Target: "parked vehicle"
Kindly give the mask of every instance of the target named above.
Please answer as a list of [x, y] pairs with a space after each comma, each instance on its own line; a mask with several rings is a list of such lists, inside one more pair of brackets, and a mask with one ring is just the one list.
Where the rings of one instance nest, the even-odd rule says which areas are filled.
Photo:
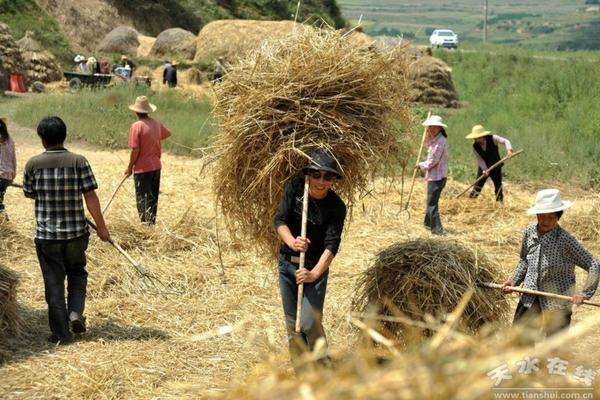
[[458, 37], [452, 30], [444, 29], [438, 29], [434, 30], [430, 37], [430, 43], [431, 47], [435, 47], [437, 48], [441, 47], [450, 48], [458, 48]]

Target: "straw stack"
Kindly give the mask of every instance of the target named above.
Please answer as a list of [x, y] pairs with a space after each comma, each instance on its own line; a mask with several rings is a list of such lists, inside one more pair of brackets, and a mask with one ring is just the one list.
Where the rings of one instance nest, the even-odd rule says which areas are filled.
[[62, 79], [62, 71], [53, 54], [44, 50], [42, 46], [34, 39], [32, 31], [27, 31], [24, 37], [17, 42], [22, 51], [24, 64], [25, 74], [30, 81], [50, 82], [54, 81], [58, 81]]
[[[425, 321], [427, 315], [441, 321], [458, 305], [465, 292], [470, 288], [474, 288], [475, 292], [464, 312], [461, 323], [462, 327], [469, 331], [475, 331], [485, 324], [504, 320], [508, 309], [507, 299], [499, 292], [476, 288], [476, 282], [487, 282], [500, 280], [502, 276], [497, 267], [484, 255], [460, 243], [453, 241], [419, 239], [414, 241], [397, 243], [382, 250], [377, 256], [373, 266], [365, 272], [359, 280], [353, 305], [356, 310], [366, 311], [374, 305], [377, 313], [390, 316], [406, 316], [414, 320]], [[402, 337], [404, 327], [401, 323], [387, 321], [382, 324], [393, 337]]]
[[18, 308], [16, 298], [16, 288], [19, 282], [18, 275], [14, 272], [0, 265], [0, 339], [6, 338], [8, 336], [17, 332], [21, 322], [18, 312]]
[[6, 24], [0, 22], [0, 58], [2, 61], [4, 67], [8, 73], [23, 73], [23, 58], [21, 49], [17, 44], [12, 35], [10, 29]]
[[264, 249], [275, 250], [278, 242], [272, 222], [285, 183], [306, 165], [310, 152], [317, 148], [328, 148], [336, 157], [345, 178], [333, 188], [351, 206], [354, 193], [363, 191], [376, 172], [389, 170], [403, 159], [402, 142], [408, 135], [398, 129], [396, 122], [401, 119], [406, 127], [411, 119], [404, 73], [390, 67], [394, 59], [386, 54], [374, 54], [335, 32], [310, 29], [279, 41], [265, 42], [261, 48], [229, 71], [223, 83], [216, 86], [216, 111], [222, 127], [214, 146], [220, 156], [214, 177], [214, 187], [223, 212], [229, 221], [232, 235], [246, 235]]
[[425, 104], [437, 105], [445, 107], [458, 107], [458, 96], [451, 77], [451, 70], [449, 66], [442, 61], [432, 56], [423, 56], [410, 64], [409, 70], [409, 74], [411, 85], [411, 100]]

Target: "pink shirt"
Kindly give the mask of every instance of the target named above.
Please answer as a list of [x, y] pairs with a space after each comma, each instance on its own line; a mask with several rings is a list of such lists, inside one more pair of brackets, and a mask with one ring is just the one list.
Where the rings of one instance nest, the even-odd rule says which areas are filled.
[[15, 177], [16, 173], [16, 159], [14, 143], [10, 137], [9, 139], [0, 145], [0, 178], [12, 181]]
[[130, 129], [128, 145], [130, 149], [139, 149], [139, 154], [133, 169], [133, 173], [141, 173], [154, 171], [161, 168], [161, 140], [170, 136], [170, 132], [162, 123], [157, 120], [148, 117], [134, 123]]
[[433, 139], [426, 138], [425, 143], [428, 147], [427, 159], [419, 164], [421, 170], [425, 171], [425, 181], [438, 181], [447, 177], [448, 169], [448, 146], [447, 139], [440, 133]]
[[[507, 151], [512, 151], [512, 145], [510, 141], [509, 140], [498, 135], [493, 135], [492, 137], [493, 139], [496, 144], [500, 143], [500, 144], [504, 145]], [[482, 170], [482, 171], [487, 169], [488, 167], [482, 157], [474, 150], [473, 150], [479, 166]], [[484, 142], [481, 146], [484, 151], [486, 150], [486, 142]]]

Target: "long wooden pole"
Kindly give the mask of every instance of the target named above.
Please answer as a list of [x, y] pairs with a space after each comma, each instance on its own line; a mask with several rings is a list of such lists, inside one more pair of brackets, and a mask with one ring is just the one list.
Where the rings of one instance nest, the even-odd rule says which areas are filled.
[[[306, 239], [307, 224], [307, 220], [309, 200], [309, 177], [308, 173], [305, 177], [304, 187], [303, 204], [302, 214], [301, 231], [301, 237]], [[300, 283], [298, 286], [298, 290], [297, 305], [295, 327], [295, 332], [300, 334], [301, 330], [301, 314], [303, 299], [303, 294], [304, 284]], [[299, 268], [304, 268], [305, 264], [305, 251], [300, 252]]]
[[[417, 168], [416, 168], [419, 164], [420, 159], [425, 140], [427, 133], [427, 131], [428, 127], [424, 127], [424, 129], [416, 161], [411, 183], [407, 200], [404, 210], [408, 209], [412, 194], [417, 174]], [[428, 112], [427, 119], [429, 119], [431, 115], [431, 112]]]
[[[518, 287], [512, 286], [504, 286], [500, 284], [492, 283], [478, 283], [477, 286], [486, 288], [499, 289], [501, 290], [505, 288], [509, 289], [515, 292], [536, 295], [556, 299], [568, 301], [572, 301], [572, 297], [558, 294], [540, 291]], [[584, 300], [583, 304], [600, 307], [600, 303], [594, 302], [588, 300]]]
[[111, 197], [107, 203], [102, 211], [102, 214], [105, 214], [110, 205], [115, 197], [117, 193], [123, 184], [127, 179], [129, 176], [130, 175], [125, 175], [113, 193]]
[[[489, 176], [489, 172], [496, 168], [504, 162], [523, 152], [523, 150], [519, 150], [511, 154], [513, 155], [508, 155], [503, 158], [494, 164], [489, 168], [487, 170]], [[488, 176], [482, 174], [479, 178], [475, 180], [475, 182], [468, 187], [462, 192], [455, 197], [456, 198], [460, 197], [482, 180]]]

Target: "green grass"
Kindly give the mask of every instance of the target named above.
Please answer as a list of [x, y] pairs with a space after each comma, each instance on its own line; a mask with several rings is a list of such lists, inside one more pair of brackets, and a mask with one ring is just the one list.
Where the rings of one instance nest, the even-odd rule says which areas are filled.
[[576, 181], [587, 186], [597, 186], [600, 180], [600, 81], [597, 77], [599, 53], [572, 54], [562, 52], [561, 57], [553, 58], [557, 53], [539, 54], [535, 57], [523, 50], [507, 49], [497, 45], [493, 53], [488, 45], [485, 51], [466, 52], [438, 51], [434, 54], [443, 59], [452, 67], [454, 83], [465, 106], [457, 110], [436, 110], [448, 120], [451, 151], [451, 174], [454, 178], [471, 180], [475, 170], [470, 141], [463, 139], [474, 124], [482, 124], [488, 129], [510, 139], [516, 149], [525, 149], [524, 154], [511, 161], [505, 170], [512, 177], [522, 180], [555, 179], [566, 181]]
[[76, 94], [52, 94], [36, 97], [24, 102], [15, 115], [15, 120], [20, 124], [34, 128], [43, 117], [50, 115], [57, 115], [67, 123], [69, 140], [78, 139], [107, 148], [127, 148], [128, 129], [136, 119], [135, 114], [127, 108], [139, 94], [146, 94], [159, 109], [152, 116], [162, 121], [172, 133], [172, 138], [162, 143], [165, 149], [175, 153], [200, 156], [200, 152], [188, 150], [207, 146], [215, 129], [215, 125], [211, 113], [211, 104], [207, 101], [199, 101], [183, 97], [173, 91], [157, 94], [140, 90], [134, 90], [125, 86], [119, 86], [109, 89], [92, 91], [84, 90]]

